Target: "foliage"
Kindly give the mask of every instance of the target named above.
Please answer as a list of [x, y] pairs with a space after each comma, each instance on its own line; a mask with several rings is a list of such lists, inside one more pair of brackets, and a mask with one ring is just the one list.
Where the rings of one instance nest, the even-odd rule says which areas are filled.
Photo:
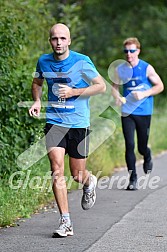
[[[30, 0], [27, 5], [25, 1], [20, 1], [10, 2], [4, 1], [1, 5], [0, 22], [0, 84], [0, 118], [1, 116], [0, 125], [1, 132], [0, 139], [0, 146], [1, 150], [0, 155], [0, 159], [3, 160], [0, 165], [0, 177], [8, 177], [10, 173], [18, 169], [15, 161], [17, 157], [35, 138], [35, 133], [38, 132], [37, 123], [32, 119], [30, 119], [27, 112], [28, 108], [24, 109], [19, 107], [18, 104], [21, 101], [31, 100], [31, 89], [32, 73], [34, 70], [36, 54], [43, 50], [47, 46], [46, 42], [47, 42], [46, 31], [48, 32], [48, 25], [51, 20], [42, 18], [47, 14], [47, 10], [45, 10], [45, 1], [40, 1], [38, 4], [36, 1]], [[42, 38], [45, 42], [41, 44], [40, 38], [42, 33]]]
[[57, 22], [63, 23], [67, 25], [69, 27], [71, 34], [72, 43], [70, 48], [73, 50], [82, 52], [84, 45], [85, 36], [83, 32], [85, 26], [80, 17], [81, 10], [81, 6], [79, 2], [75, 1], [67, 1], [72, 3], [65, 4], [61, 2], [65, 2], [61, 0], [60, 3], [57, 3], [50, 1], [51, 2], [50, 6], [50, 10], [54, 18], [55, 17], [57, 20]]
[[[115, 60], [124, 58], [122, 51], [122, 41], [128, 37], [138, 37], [141, 42], [142, 48], [141, 53], [141, 57], [153, 65], [165, 84], [167, 83], [166, 66], [166, 61], [164, 60], [167, 56], [166, 46], [167, 36], [166, 24], [167, 22], [167, 6], [166, 1], [149, 0], [144, 2], [139, 0], [135, 1], [135, 5], [133, 0], [128, 1], [92, 0], [93, 1], [85, 0], [82, 7], [82, 20], [87, 24], [84, 32], [87, 38], [85, 42], [86, 53], [92, 56], [97, 66], [106, 70], [106, 75], [109, 65]], [[166, 90], [161, 94], [165, 96], [167, 91]]]

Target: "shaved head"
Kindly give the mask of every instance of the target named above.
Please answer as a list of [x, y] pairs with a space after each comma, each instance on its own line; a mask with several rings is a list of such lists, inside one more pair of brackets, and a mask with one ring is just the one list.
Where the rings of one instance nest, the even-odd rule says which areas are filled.
[[51, 29], [50, 30], [50, 39], [54, 33], [57, 32], [61, 31], [62, 32], [66, 34], [69, 39], [70, 39], [70, 32], [69, 28], [65, 25], [61, 23], [56, 23], [58, 24], [53, 25]]
[[55, 59], [62, 60], [68, 57], [69, 55], [69, 47], [71, 43], [70, 32], [69, 28], [65, 25], [61, 23], [56, 23], [58, 24], [53, 25], [51, 29], [50, 30], [50, 36], [49, 40], [51, 45], [54, 52]]

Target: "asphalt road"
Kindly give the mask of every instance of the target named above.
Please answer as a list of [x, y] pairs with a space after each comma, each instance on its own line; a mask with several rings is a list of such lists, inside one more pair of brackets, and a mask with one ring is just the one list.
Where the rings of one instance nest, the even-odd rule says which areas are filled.
[[83, 190], [79, 190], [69, 193], [69, 202], [72, 220], [74, 227], [74, 236], [65, 238], [52, 238], [52, 233], [57, 226], [59, 218], [59, 214], [56, 205], [52, 208], [47, 209], [39, 214], [34, 214], [32, 218], [23, 220], [19, 222], [17, 227], [5, 228], [0, 230], [0, 251], [5, 252], [26, 252], [52, 252], [56, 251], [61, 252], [99, 252], [103, 251], [108, 252], [167, 252], [167, 196], [167, 152], [154, 158], [154, 168], [152, 174], [146, 177], [143, 172], [141, 162], [137, 168], [139, 177], [139, 190], [135, 191], [127, 191], [123, 188], [128, 176], [126, 168], [114, 173], [112, 177], [99, 180], [97, 190], [97, 200], [93, 208], [87, 211], [82, 210], [80, 202]]

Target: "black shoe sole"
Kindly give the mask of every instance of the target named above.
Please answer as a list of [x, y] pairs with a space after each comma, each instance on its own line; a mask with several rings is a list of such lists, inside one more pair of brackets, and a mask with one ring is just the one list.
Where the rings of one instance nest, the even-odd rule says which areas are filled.
[[125, 189], [129, 191], [135, 191], [139, 189], [135, 188], [130, 188], [129, 186]]
[[128, 186], [126, 190], [133, 191], [137, 190], [137, 188], [136, 183], [138, 182], [134, 181], [133, 182], [131, 181], [130, 181]]
[[143, 165], [143, 169], [145, 174], [148, 174], [152, 172], [153, 164], [153, 162], [151, 161], [148, 163], [144, 163]]

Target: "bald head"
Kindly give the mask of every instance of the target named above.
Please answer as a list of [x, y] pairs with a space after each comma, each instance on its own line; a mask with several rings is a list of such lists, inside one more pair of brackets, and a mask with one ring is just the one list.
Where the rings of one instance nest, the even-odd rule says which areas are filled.
[[50, 38], [49, 40], [51, 45], [54, 52], [55, 59], [62, 60], [68, 57], [69, 55], [69, 47], [71, 43], [70, 34], [69, 28], [65, 25], [61, 23], [57, 23], [59, 24], [55, 24], [50, 30]]
[[61, 33], [59, 32], [66, 34], [66, 35], [68, 38], [69, 40], [70, 38], [70, 32], [69, 28], [65, 25], [61, 23], [56, 23], [58, 24], [53, 25], [51, 29], [50, 30], [50, 39], [54, 33]]

